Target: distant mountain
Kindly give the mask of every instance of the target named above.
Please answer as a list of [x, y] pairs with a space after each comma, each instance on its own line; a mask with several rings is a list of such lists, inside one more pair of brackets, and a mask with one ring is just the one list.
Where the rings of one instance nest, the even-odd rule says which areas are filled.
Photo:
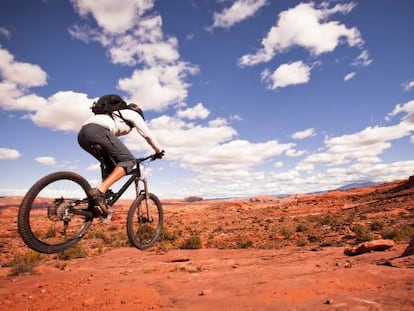
[[372, 186], [379, 184], [380, 183], [369, 181], [363, 181], [361, 182], [357, 182], [348, 184], [338, 188], [335, 190], [344, 191], [349, 190], [355, 188], [365, 187]]

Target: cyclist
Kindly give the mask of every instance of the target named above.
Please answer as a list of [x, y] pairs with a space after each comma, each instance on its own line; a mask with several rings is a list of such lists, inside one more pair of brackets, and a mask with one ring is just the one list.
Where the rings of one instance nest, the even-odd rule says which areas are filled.
[[165, 152], [164, 151], [151, 131], [147, 127], [142, 110], [137, 104], [129, 104], [127, 109], [123, 109], [115, 112], [104, 114], [96, 114], [85, 121], [78, 135], [78, 142], [81, 147], [97, 159], [101, 164], [102, 181], [96, 188], [92, 188], [89, 194], [95, 201], [97, 212], [103, 219], [111, 215], [106, 204], [105, 197], [105, 193], [113, 184], [131, 171], [136, 163], [135, 158], [130, 151], [118, 137], [130, 133], [134, 127], [138, 132], [154, 150], [156, 158], [162, 158]]

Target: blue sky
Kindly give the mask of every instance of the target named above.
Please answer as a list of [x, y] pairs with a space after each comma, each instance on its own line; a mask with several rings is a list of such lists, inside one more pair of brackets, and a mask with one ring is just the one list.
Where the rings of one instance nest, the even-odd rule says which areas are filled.
[[[207, 198], [310, 192], [336, 188], [350, 182], [371, 181], [380, 182], [406, 178], [413, 174], [414, 114], [414, 0], [343, 1], [207, 0], [117, 0], [3, 0], [0, 5], [0, 167], [0, 195], [21, 195], [44, 174], [59, 170], [77, 171], [96, 186], [100, 175], [96, 161], [78, 146], [76, 137], [80, 126], [92, 114], [89, 108], [95, 99], [104, 93], [117, 93], [143, 107], [150, 127], [166, 151], [166, 159], [152, 163], [147, 170], [153, 192], [164, 198], [180, 198], [195, 194]], [[144, 140], [136, 134], [127, 136], [124, 141], [138, 157], [150, 152]]]

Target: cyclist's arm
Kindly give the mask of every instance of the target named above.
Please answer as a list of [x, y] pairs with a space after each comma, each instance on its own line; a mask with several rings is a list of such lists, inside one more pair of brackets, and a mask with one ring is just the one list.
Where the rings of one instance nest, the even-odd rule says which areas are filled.
[[138, 113], [134, 112], [131, 113], [131, 118], [134, 124], [136, 129], [138, 132], [147, 142], [154, 150], [157, 153], [161, 153], [163, 149], [162, 148], [153, 134], [149, 129], [147, 125], [143, 119]]

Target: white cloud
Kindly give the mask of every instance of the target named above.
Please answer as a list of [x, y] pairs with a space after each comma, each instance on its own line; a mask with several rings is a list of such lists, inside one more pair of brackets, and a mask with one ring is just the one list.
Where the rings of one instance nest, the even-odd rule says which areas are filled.
[[46, 73], [42, 70], [40, 66], [28, 63], [19, 62], [14, 59], [14, 56], [0, 46], [0, 76], [4, 81], [24, 87], [30, 87], [41, 86], [45, 85], [47, 81], [47, 77]]
[[94, 99], [89, 99], [86, 94], [78, 93], [70, 91], [61, 91], [56, 93], [47, 99], [47, 103], [43, 107], [32, 114], [28, 115], [28, 116], [33, 122], [39, 126], [64, 131], [72, 131], [77, 132], [88, 116], [93, 116], [90, 108]]
[[352, 64], [352, 65], [356, 66], [360, 66], [365, 67], [369, 65], [373, 62], [371, 58], [370, 60], [369, 52], [367, 50], [363, 50], [360, 55], [356, 58]]
[[[149, 126], [159, 140], [160, 143], [167, 152], [167, 156], [168, 160], [175, 162], [181, 167], [199, 174], [197, 177], [200, 181], [211, 182], [215, 177], [217, 182], [231, 178], [247, 176], [262, 176], [263, 173], [252, 169], [265, 161], [274, 157], [294, 150], [295, 144], [289, 143], [281, 143], [273, 140], [265, 142], [254, 143], [244, 140], [236, 139], [237, 133], [233, 128], [227, 125], [227, 122], [214, 120], [206, 125], [185, 122], [181, 119], [167, 116], [163, 116], [149, 121]], [[124, 141], [131, 149], [141, 151], [145, 144], [135, 135], [128, 135]]]
[[232, 5], [228, 8], [224, 9], [221, 13], [214, 13], [214, 22], [212, 27], [216, 27], [229, 28], [235, 24], [253, 16], [258, 10], [267, 4], [268, 0], [235, 0]]
[[41, 164], [48, 166], [52, 166], [56, 164], [55, 158], [53, 157], [45, 156], [41, 156], [43, 157], [39, 157], [35, 158], [35, 161]]
[[181, 102], [187, 97], [189, 84], [185, 80], [187, 74], [193, 74], [197, 72], [197, 68], [185, 62], [179, 62], [174, 65], [162, 66], [155, 66], [140, 70], [136, 69], [130, 78], [124, 78], [119, 80], [118, 85], [119, 89], [129, 94], [131, 101], [137, 103], [145, 110], [153, 110], [160, 111], [173, 104]]
[[38, 65], [16, 61], [12, 53], [0, 47], [0, 107], [6, 110], [36, 111], [44, 107], [46, 101], [42, 97], [28, 93], [28, 88], [45, 85], [47, 82], [47, 74]]
[[210, 113], [210, 111], [204, 107], [202, 103], [198, 103], [196, 106], [183, 110], [179, 110], [176, 115], [180, 118], [186, 118], [190, 120], [197, 119], [197, 118], [202, 119], [206, 119]]
[[303, 165], [315, 165], [320, 164], [335, 165], [348, 164], [353, 162], [362, 163], [377, 163], [381, 162], [380, 156], [383, 152], [392, 147], [391, 142], [398, 139], [411, 135], [414, 130], [414, 100], [403, 105], [398, 105], [389, 116], [392, 116], [402, 112], [406, 112], [405, 116], [399, 124], [381, 127], [380, 126], [368, 127], [359, 132], [326, 139], [325, 142], [326, 150], [318, 153], [311, 154], [303, 160]]
[[402, 113], [406, 113], [402, 118], [402, 120], [410, 123], [414, 124], [414, 100], [412, 100], [408, 102], [403, 104], [399, 104], [394, 108], [392, 112], [391, 112], [386, 116], [386, 120], [390, 121], [393, 117]]
[[[94, 17], [105, 16], [104, 21], [111, 19], [116, 20], [119, 14], [132, 7], [141, 9], [135, 11], [134, 22], [115, 26], [110, 23], [99, 22], [98, 24], [101, 28], [74, 25], [69, 29], [72, 36], [85, 42], [96, 41], [108, 50], [112, 63], [131, 66], [142, 65], [135, 69], [130, 77], [121, 78], [118, 82], [118, 88], [129, 96], [131, 101], [138, 103], [146, 110], [152, 110], [161, 111], [172, 105], [180, 103], [187, 97], [189, 85], [186, 81], [187, 77], [198, 73], [198, 67], [180, 59], [180, 55], [178, 51], [178, 40], [174, 37], [164, 37], [162, 29], [162, 17], [158, 14], [144, 15], [153, 5], [152, 1], [129, 1], [123, 0], [118, 12], [111, 11], [111, 5], [106, 5], [113, 2], [99, 0], [95, 4], [91, 1], [81, 0], [74, 3], [83, 7], [87, 12], [92, 11]], [[125, 30], [120, 32], [112, 30], [120, 28]], [[84, 13], [85, 11], [79, 9], [79, 12]]]
[[134, 25], [138, 18], [148, 10], [152, 8], [154, 4], [154, 0], [119, 0], [115, 1], [111, 0], [71, 0], [76, 10], [80, 15], [84, 16], [91, 14], [94, 18], [99, 26], [103, 28], [106, 32], [115, 33], [121, 33], [127, 31]]
[[402, 86], [403, 86], [404, 91], [409, 91], [414, 88], [414, 80], [409, 81], [405, 82], [404, 82]]
[[337, 21], [327, 21], [335, 13], [349, 13], [355, 5], [352, 3], [342, 5], [338, 4], [332, 8], [328, 8], [325, 1], [321, 8], [316, 8], [314, 3], [309, 3], [302, 3], [293, 8], [280, 13], [277, 24], [273, 26], [261, 42], [262, 46], [256, 53], [243, 55], [239, 60], [240, 66], [250, 66], [269, 61], [278, 53], [284, 52], [293, 46], [299, 46], [309, 50], [312, 54], [317, 55], [324, 53], [331, 52], [345, 39], [349, 46], [354, 46], [361, 45], [363, 41], [357, 28], [353, 27], [349, 28]]
[[15, 160], [19, 158], [20, 157], [20, 153], [19, 151], [15, 149], [5, 148], [0, 148], [0, 160]]
[[302, 139], [317, 135], [315, 133], [315, 129], [313, 128], [307, 128], [309, 129], [304, 129], [306, 130], [296, 132], [290, 136], [294, 139]]
[[281, 65], [272, 73], [267, 69], [263, 71], [261, 75], [263, 81], [265, 81], [269, 89], [274, 89], [286, 87], [290, 85], [304, 84], [310, 81], [310, 75], [311, 67], [305, 64], [301, 61], [297, 61], [295, 62]]
[[346, 76], [345, 74], [344, 81], [348, 81], [352, 79], [356, 76], [356, 73], [354, 72], [350, 72], [352, 73], [348, 73]]

